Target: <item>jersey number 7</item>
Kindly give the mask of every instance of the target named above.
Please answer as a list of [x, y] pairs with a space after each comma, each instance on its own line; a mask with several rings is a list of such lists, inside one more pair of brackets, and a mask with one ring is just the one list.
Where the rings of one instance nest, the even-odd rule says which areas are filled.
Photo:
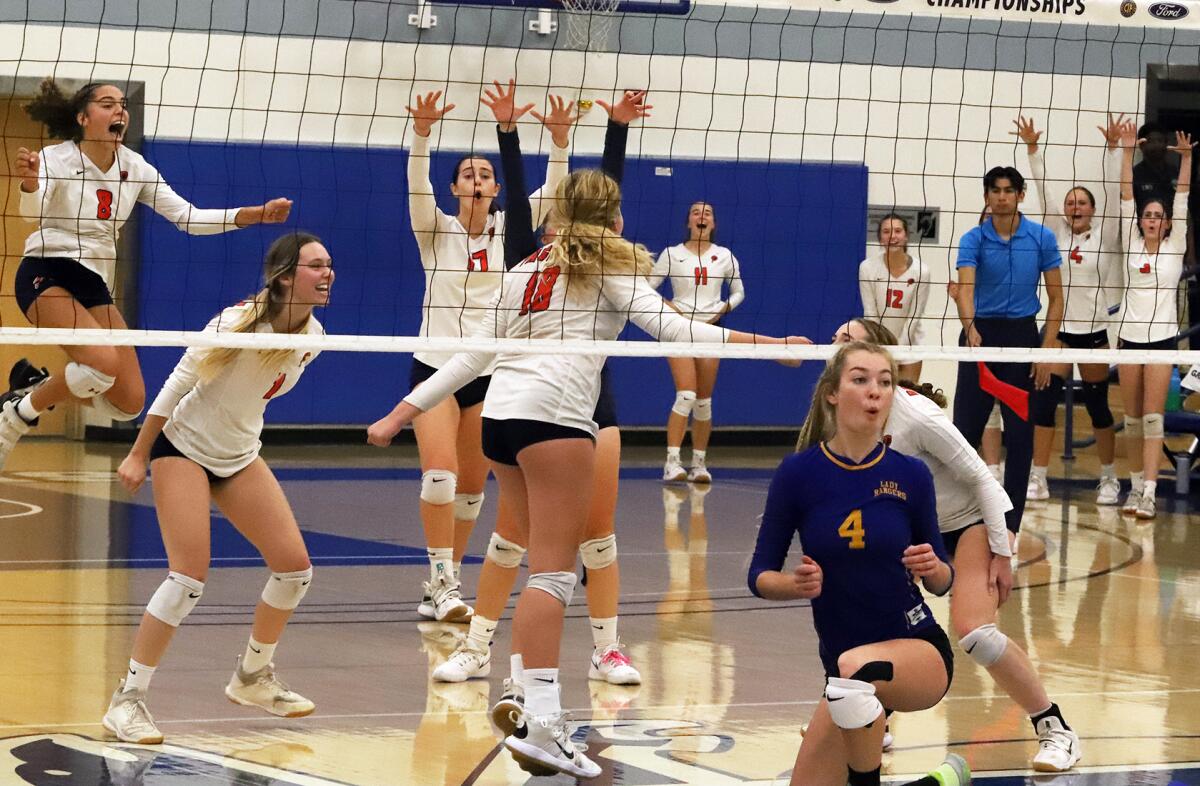
[[846, 518], [838, 528], [838, 535], [849, 540], [849, 548], [854, 550], [865, 549], [865, 532], [862, 520], [862, 513], [860, 509], [854, 509]]
[[560, 267], [556, 265], [539, 271], [535, 271], [530, 277], [524, 292], [521, 308], [519, 312], [520, 316], [547, 310], [549, 306], [553, 288], [561, 272]]

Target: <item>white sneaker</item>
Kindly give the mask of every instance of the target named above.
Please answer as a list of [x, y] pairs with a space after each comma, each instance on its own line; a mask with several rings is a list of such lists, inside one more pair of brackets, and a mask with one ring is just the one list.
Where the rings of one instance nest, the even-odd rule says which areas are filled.
[[563, 713], [536, 717], [523, 713], [520, 722], [514, 732], [505, 738], [504, 744], [522, 769], [536, 776], [563, 773], [579, 778], [595, 778], [602, 773], [601, 768], [585, 756], [586, 746], [572, 742], [570, 731]]
[[888, 751], [892, 749], [894, 745], [894, 737], [890, 731], [890, 726], [885, 724], [885, 732], [882, 741], [882, 751]]
[[225, 694], [230, 701], [239, 705], [258, 707], [274, 715], [285, 717], [302, 717], [310, 714], [316, 709], [313, 702], [289, 689], [276, 675], [272, 663], [251, 674], [247, 674], [241, 670], [241, 656], [225, 690]]
[[712, 478], [703, 461], [694, 462], [687, 474], [687, 481], [691, 483], [704, 484], [711, 484]]
[[432, 679], [438, 682], [455, 683], [462, 682], [474, 678], [485, 678], [490, 675], [490, 647], [483, 650], [476, 649], [469, 641], [463, 641], [450, 657], [433, 671]]
[[123, 742], [135, 744], [159, 744], [163, 742], [163, 736], [157, 727], [145, 703], [146, 691], [125, 690], [123, 680], [110, 700], [110, 705], [102, 719], [103, 727]]
[[[434, 582], [424, 582], [425, 593], [429, 600], [427, 609], [425, 601], [418, 607], [418, 613], [441, 622], [469, 622], [473, 614], [473, 609], [461, 599], [460, 586], [458, 582], [450, 582], [443, 574]], [[426, 615], [424, 611], [430, 611], [432, 616]]]
[[663, 476], [663, 481], [671, 483], [678, 482], [686, 482], [688, 474], [678, 458], [673, 458], [669, 457], [664, 465]]
[[971, 782], [971, 772], [967, 763], [962, 757], [956, 754], [949, 754], [940, 766], [929, 774], [942, 786], [968, 786]]
[[523, 686], [510, 678], [505, 678], [502, 684], [501, 697], [492, 708], [491, 713], [492, 722], [501, 732], [503, 736], [507, 737], [515, 732], [524, 709], [524, 697]]
[[1027, 500], [1032, 501], [1043, 501], [1049, 498], [1048, 486], [1045, 479], [1031, 473], [1027, 488]]
[[1117, 505], [1119, 501], [1120, 489], [1119, 481], [1114, 477], [1109, 476], [1107, 477], [1101, 477], [1098, 487], [1096, 505], [1110, 506]]
[[614, 685], [641, 685], [641, 674], [632, 664], [629, 658], [622, 650], [619, 641], [607, 646], [604, 650], [594, 649], [589, 670], [589, 680], [601, 680]]
[[1136, 505], [1135, 514], [1138, 519], [1147, 520], [1155, 518], [1156, 514], [1156, 500], [1154, 494], [1144, 492], [1138, 500]]
[[1143, 492], [1143, 487], [1140, 483], [1136, 485], [1131, 485], [1131, 490], [1127, 495], [1124, 503], [1121, 508], [1122, 513], [1131, 514], [1136, 514]]
[[1037, 730], [1039, 741], [1039, 750], [1033, 760], [1033, 770], [1040, 772], [1063, 772], [1069, 770], [1080, 760], [1081, 754], [1080, 740], [1074, 732], [1065, 728], [1057, 717], [1049, 716], [1037, 721]]
[[17, 412], [17, 405], [22, 397], [8, 396], [0, 405], [0, 469], [5, 464], [9, 455], [21, 437], [28, 433], [32, 425], [24, 420]]

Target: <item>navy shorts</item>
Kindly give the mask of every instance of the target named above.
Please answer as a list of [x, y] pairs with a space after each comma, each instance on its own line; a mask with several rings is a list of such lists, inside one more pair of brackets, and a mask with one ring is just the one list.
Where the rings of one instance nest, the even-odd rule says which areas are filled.
[[114, 304], [111, 293], [101, 276], [72, 258], [24, 257], [21, 262], [15, 277], [15, 292], [18, 305], [23, 313], [27, 313], [30, 307], [46, 289], [57, 287], [64, 289], [86, 309]]
[[984, 521], [976, 521], [961, 528], [950, 532], [945, 532], [941, 533], [943, 541], [947, 553], [952, 559], [956, 554], [957, 546], [962, 535], [969, 529], [975, 526], [984, 526]]
[[[490, 381], [490, 375], [478, 377], [455, 392], [454, 396], [460, 409], [466, 409], [481, 404], [485, 399]], [[410, 391], [433, 376], [438, 370], [413, 358], [410, 374]]]
[[1108, 345], [1108, 330], [1101, 330], [1092, 333], [1078, 334], [1060, 331], [1057, 335], [1058, 340], [1066, 347], [1076, 349], [1098, 349]]
[[600, 391], [593, 417], [599, 429], [618, 426], [616, 403], [612, 391], [612, 386], [608, 368], [606, 364], [602, 367], [600, 381]]
[[1123, 339], [1119, 339], [1118, 344], [1118, 349], [1151, 350], [1173, 350], [1177, 349], [1177, 341], [1173, 338], [1150, 342], [1134, 342]]
[[182, 458], [202, 467], [211, 485], [228, 479], [218, 476], [210, 470], [199, 464], [185, 455], [169, 440], [165, 434], [160, 432], [151, 449], [150, 456], [150, 463], [159, 458], [172, 457]]
[[[950, 640], [942, 627], [935, 623], [916, 631], [906, 638], [923, 640], [934, 646], [944, 663], [947, 676], [946, 693], [953, 681], [954, 669], [954, 656]], [[826, 672], [826, 677], [839, 676], [836, 657], [831, 658], [822, 646], [819, 653]]]
[[490, 461], [511, 466], [518, 466], [517, 454], [530, 445], [552, 440], [585, 438], [594, 441], [593, 435], [589, 432], [577, 428], [541, 421], [525, 419], [513, 419], [497, 420], [485, 417], [482, 420], [482, 451]]

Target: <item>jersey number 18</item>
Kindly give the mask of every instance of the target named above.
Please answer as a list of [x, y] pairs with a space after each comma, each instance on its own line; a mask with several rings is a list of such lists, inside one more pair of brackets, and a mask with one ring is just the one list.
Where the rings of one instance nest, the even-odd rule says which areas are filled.
[[549, 306], [553, 288], [561, 272], [560, 267], [556, 265], [533, 273], [530, 277], [525, 289], [519, 314], [521, 316], [547, 310]]

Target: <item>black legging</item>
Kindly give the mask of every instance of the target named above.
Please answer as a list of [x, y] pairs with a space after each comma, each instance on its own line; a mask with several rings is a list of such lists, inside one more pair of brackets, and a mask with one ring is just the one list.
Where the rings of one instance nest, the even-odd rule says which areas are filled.
[[[1001, 404], [1006, 449], [1004, 487], [1014, 507], [1006, 515], [1006, 524], [1011, 531], [1018, 532], [1024, 509], [1033, 452], [1033, 423], [1020, 418], [1007, 406]], [[972, 446], [979, 447], [995, 398], [980, 388], [978, 366], [973, 362], [959, 362], [952, 421]], [[974, 324], [982, 339], [982, 345], [989, 347], [1022, 347], [1035, 348], [1041, 345], [1034, 317], [1021, 318], [976, 318]], [[988, 367], [998, 379], [1022, 390], [1032, 391], [1031, 363], [987, 363]], [[965, 333], [960, 333], [959, 346], [966, 346]]]

